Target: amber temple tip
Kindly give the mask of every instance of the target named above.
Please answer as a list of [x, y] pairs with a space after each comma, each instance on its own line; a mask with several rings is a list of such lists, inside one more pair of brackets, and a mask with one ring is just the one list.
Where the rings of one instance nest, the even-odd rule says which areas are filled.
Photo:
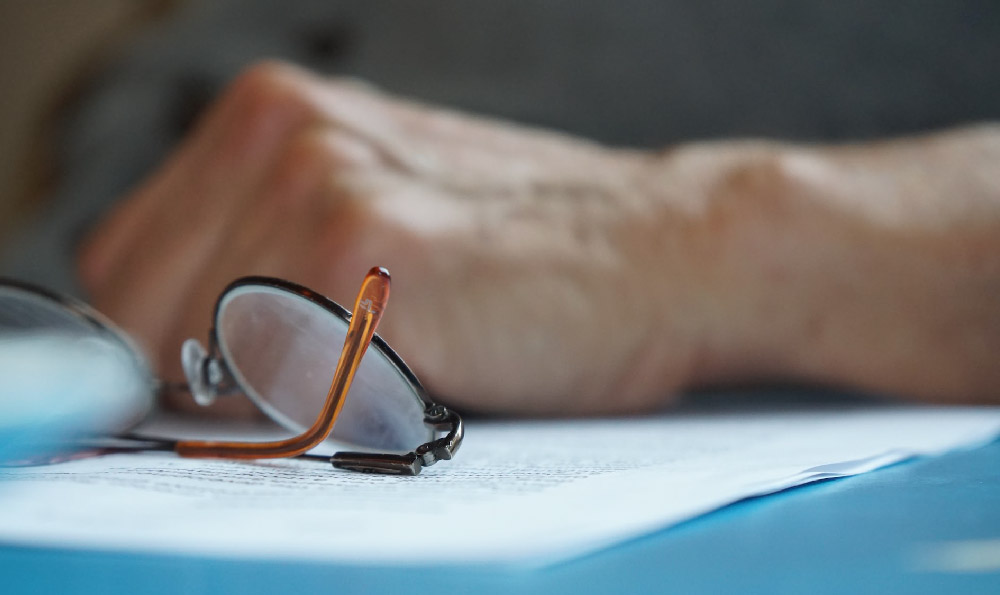
[[375, 276], [382, 277], [386, 279], [390, 279], [391, 278], [388, 270], [385, 267], [377, 266], [370, 269], [367, 276]]

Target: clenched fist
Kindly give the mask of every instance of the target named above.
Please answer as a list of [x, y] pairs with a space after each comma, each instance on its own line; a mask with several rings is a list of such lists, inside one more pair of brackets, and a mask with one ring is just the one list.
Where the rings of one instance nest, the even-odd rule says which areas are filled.
[[[526, 414], [570, 414], [638, 411], [661, 405], [682, 387], [776, 379], [817, 380], [931, 398], [967, 399], [996, 397], [996, 375], [983, 371], [982, 349], [1000, 344], [997, 307], [947, 304], [962, 292], [921, 289], [936, 270], [965, 289], [979, 285], [952, 265], [980, 249], [992, 288], [1000, 276], [994, 242], [964, 248], [961, 219], [948, 228], [922, 224], [925, 212], [951, 211], [925, 189], [909, 189], [911, 177], [896, 164], [900, 153], [912, 152], [910, 164], [977, 142], [997, 152], [996, 131], [961, 133], [879, 146], [824, 150], [755, 142], [701, 144], [652, 153], [603, 147], [587, 141], [401, 101], [355, 83], [324, 79], [290, 66], [264, 63], [238, 78], [165, 164], [94, 230], [80, 257], [80, 274], [96, 305], [139, 339], [166, 378], [179, 378], [179, 346], [186, 337], [205, 338], [215, 298], [231, 279], [250, 274], [282, 277], [306, 285], [349, 307], [364, 272], [383, 265], [393, 273], [393, 293], [380, 332], [439, 399], [474, 410]], [[940, 327], [980, 325], [980, 335], [950, 334], [962, 362], [938, 361]], [[979, 195], [978, 206], [996, 233], [999, 201]]]

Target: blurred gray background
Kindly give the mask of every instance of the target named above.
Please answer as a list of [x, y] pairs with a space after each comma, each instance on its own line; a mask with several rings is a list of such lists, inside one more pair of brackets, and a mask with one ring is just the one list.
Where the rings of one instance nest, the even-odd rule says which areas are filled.
[[278, 56], [326, 73], [366, 78], [387, 90], [422, 100], [583, 135], [609, 144], [657, 147], [692, 139], [756, 136], [823, 142], [907, 134], [975, 121], [1000, 119], [1000, 5], [996, 0], [754, 0], [567, 0], [531, 1], [462, 0], [350, 2], [331, 0], [216, 0], [201, 2], [155, 0], [43, 0], [0, 4], [0, 82], [0, 239], [8, 237], [4, 272], [70, 289], [68, 255], [85, 229], [158, 162], [234, 75], [254, 60]]

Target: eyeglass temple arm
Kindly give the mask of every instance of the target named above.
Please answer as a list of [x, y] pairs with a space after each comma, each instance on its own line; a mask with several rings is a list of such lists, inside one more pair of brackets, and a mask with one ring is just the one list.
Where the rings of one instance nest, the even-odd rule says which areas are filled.
[[451, 459], [461, 446], [464, 434], [463, 424], [460, 415], [440, 405], [430, 405], [425, 412], [425, 422], [434, 426], [437, 431], [447, 431], [447, 435], [421, 445], [412, 452], [402, 455], [362, 453], [358, 452], [337, 452], [330, 459], [332, 465], [337, 468], [370, 473], [405, 475], [418, 475], [422, 468], [432, 465], [438, 461]]
[[312, 426], [300, 435], [283, 440], [259, 443], [215, 441], [179, 441], [174, 449], [180, 456], [206, 458], [210, 457], [247, 459], [292, 457], [301, 454], [315, 447], [328, 437], [341, 410], [355, 374], [368, 347], [383, 313], [389, 296], [390, 276], [384, 268], [377, 267], [370, 270], [363, 282], [355, 302], [343, 349], [322, 412]]

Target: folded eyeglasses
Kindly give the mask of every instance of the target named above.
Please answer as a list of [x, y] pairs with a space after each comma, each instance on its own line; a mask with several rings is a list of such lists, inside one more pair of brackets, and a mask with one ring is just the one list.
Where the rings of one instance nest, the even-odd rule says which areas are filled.
[[[351, 312], [325, 297], [300, 285], [270, 277], [245, 277], [230, 283], [217, 300], [207, 349], [192, 338], [183, 343], [181, 357], [189, 391], [199, 405], [209, 405], [217, 399], [240, 394], [250, 399], [266, 416], [296, 435], [286, 439], [264, 442], [174, 440], [127, 435], [147, 442], [146, 450], [171, 450], [183, 457], [242, 459], [298, 457], [329, 460], [334, 467], [362, 472], [413, 475], [438, 461], [452, 458], [462, 443], [464, 426], [458, 413], [432, 402], [412, 371], [375, 331], [388, 299], [391, 278], [384, 268], [374, 268], [365, 276]], [[0, 281], [0, 327], [17, 330], [55, 329], [86, 337], [100, 336], [123, 346], [148, 382], [141, 390], [156, 391], [168, 386], [155, 379], [143, 357], [123, 332], [86, 304], [16, 281]], [[351, 449], [326, 458], [306, 453], [329, 438]], [[108, 449], [112, 453], [140, 448]], [[335, 346], [343, 345], [338, 358]]]

